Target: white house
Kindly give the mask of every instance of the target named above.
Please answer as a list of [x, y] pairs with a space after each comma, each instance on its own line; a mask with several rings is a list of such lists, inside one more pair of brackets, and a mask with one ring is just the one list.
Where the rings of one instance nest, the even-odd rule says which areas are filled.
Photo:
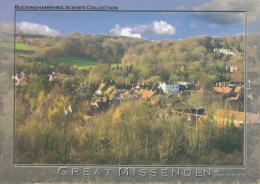
[[167, 84], [164, 82], [160, 82], [159, 85], [165, 94], [167, 91], [176, 92], [174, 93], [179, 93], [179, 84]]
[[192, 83], [186, 82], [178, 82], [179, 85], [190, 85]]
[[71, 106], [70, 104], [67, 110], [65, 107], [64, 110], [65, 115], [67, 115], [71, 113], [73, 113]]
[[236, 54], [230, 50], [228, 49], [214, 49], [214, 53], [215, 52], [217, 51], [226, 55], [232, 55], [236, 56]]

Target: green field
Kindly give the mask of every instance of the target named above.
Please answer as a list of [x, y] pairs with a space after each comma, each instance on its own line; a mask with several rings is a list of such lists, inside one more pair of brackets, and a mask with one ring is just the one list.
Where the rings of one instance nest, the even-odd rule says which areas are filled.
[[[19, 43], [15, 43], [15, 49], [18, 50], [26, 51], [30, 51], [30, 50], [26, 45]], [[14, 48], [14, 43], [7, 42], [9, 43], [4, 42], [0, 42], [0, 47], [2, 47], [12, 49]]]
[[17, 50], [30, 51], [30, 50], [26, 45], [18, 43], [16, 43], [15, 46], [16, 48], [15, 49]]
[[93, 67], [97, 65], [97, 62], [94, 60], [88, 59], [77, 57], [68, 56], [66, 57], [56, 58], [52, 60], [51, 59], [48, 63], [51, 67], [58, 66], [59, 66], [60, 63], [65, 63], [67, 67], [69, 67], [75, 64], [77, 65], [79, 69], [84, 69], [86, 67]]

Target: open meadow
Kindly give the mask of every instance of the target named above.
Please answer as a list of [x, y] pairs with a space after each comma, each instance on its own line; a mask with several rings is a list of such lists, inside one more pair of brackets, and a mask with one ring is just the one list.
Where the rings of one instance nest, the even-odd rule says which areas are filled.
[[51, 67], [58, 66], [62, 63], [66, 64], [67, 67], [72, 66], [76, 64], [77, 65], [79, 69], [83, 69], [87, 67], [93, 67], [97, 65], [97, 62], [95, 60], [82, 58], [78, 57], [67, 56], [65, 57], [56, 58], [48, 62], [48, 63]]

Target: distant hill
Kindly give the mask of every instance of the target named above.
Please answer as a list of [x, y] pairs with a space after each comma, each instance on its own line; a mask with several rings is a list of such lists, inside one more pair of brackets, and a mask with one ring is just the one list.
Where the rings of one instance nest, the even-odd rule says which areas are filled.
[[[159, 76], [163, 81], [170, 82], [184, 80], [192, 82], [197, 81], [204, 73], [208, 73], [220, 80], [236, 79], [235, 74], [231, 75], [228, 68], [233, 65], [237, 65], [240, 72], [239, 77], [243, 76], [244, 64], [244, 36], [215, 37], [205, 36], [190, 37], [179, 40], [171, 40], [151, 41], [143, 39], [122, 36], [100, 35], [89, 35], [76, 32], [63, 36], [55, 36], [57, 37], [39, 35], [19, 34], [16, 35], [16, 42], [27, 45], [36, 53], [26, 56], [28, 61], [32, 61], [49, 62], [54, 60], [59, 61], [61, 58], [66, 60], [67, 65], [70, 66], [66, 59], [72, 57], [81, 58], [80, 61], [91, 61], [96, 63], [91, 65], [98, 67], [103, 63], [103, 68], [96, 72], [101, 72], [104, 67], [109, 70], [99, 74], [95, 78], [98, 82], [102, 77], [109, 78], [119, 77], [122, 82], [127, 78], [134, 83], [138, 80], [153, 81], [155, 76]], [[228, 55], [219, 51], [215, 52], [216, 49], [223, 49], [228, 50]], [[120, 71], [109, 71], [115, 68], [119, 68], [120, 65]], [[81, 67], [85, 64], [80, 62]]]

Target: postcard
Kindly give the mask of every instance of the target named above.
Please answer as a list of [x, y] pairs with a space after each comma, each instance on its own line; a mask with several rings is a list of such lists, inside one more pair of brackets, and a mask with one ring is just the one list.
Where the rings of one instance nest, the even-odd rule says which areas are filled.
[[[165, 2], [165, 4], [150, 3], [142, 9], [139, 3], [92, 3], [87, 1], [79, 3], [71, 2], [32, 3], [24, 1], [4, 4], [1, 10], [3, 17], [0, 23], [1, 91], [0, 105], [1, 127], [1, 182], [12, 183], [20, 182], [47, 183], [123, 183], [176, 183], [207, 183], [211, 182], [222, 183], [232, 182], [249, 183], [259, 183], [258, 135], [259, 123], [259, 102], [258, 83], [259, 37], [257, 30], [258, 15], [253, 7], [243, 2], [236, 4], [232, 1], [227, 2], [227, 7], [220, 6], [216, 1], [192, 4]], [[4, 7], [10, 11], [3, 12]]]

